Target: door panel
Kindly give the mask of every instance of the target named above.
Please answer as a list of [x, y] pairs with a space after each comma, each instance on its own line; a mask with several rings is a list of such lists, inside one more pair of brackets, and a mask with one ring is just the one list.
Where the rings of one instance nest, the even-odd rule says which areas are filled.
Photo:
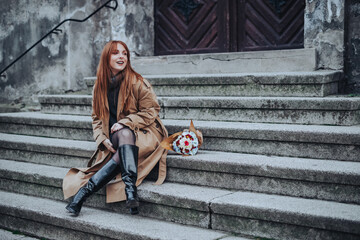
[[297, 0], [280, 0], [276, 1], [262, 0], [248, 0], [243, 2], [243, 9], [245, 9], [245, 22], [238, 21], [244, 30], [245, 40], [238, 44], [238, 50], [242, 51], [247, 50], [276, 49], [293, 48], [299, 48], [303, 46], [303, 40], [304, 12], [305, 2]]
[[245, 51], [254, 50], [296, 48], [303, 48], [303, 34], [305, 0], [155, 0], [155, 55], [215, 52]]
[[226, 37], [222, 28], [225, 22], [227, 4], [219, 4], [217, 0], [185, 0], [179, 1], [163, 0], [161, 1], [155, 1], [155, 51], [156, 55], [167, 54], [195, 53], [202, 52], [219, 52], [226, 51]]

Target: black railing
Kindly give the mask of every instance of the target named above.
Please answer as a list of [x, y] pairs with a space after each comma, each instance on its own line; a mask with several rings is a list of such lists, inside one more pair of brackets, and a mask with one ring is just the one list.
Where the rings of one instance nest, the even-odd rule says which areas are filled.
[[[4, 74], [3, 73], [20, 59], [38, 44], [49, 35], [52, 34], [60, 34], [58, 33], [63, 31], [62, 30], [57, 28], [60, 26], [64, 23], [68, 21], [80, 22], [84, 22], [94, 15], [95, 14], [100, 10], [105, 7], [112, 8], [110, 9], [116, 10], [117, 6], [118, 8], [118, 4], [117, 0], [109, 0], [95, 11], [83, 20], [75, 19], [67, 19], [63, 21], [60, 23], [45, 35], [28, 49], [12, 62], [0, 72], [0, 76], [6, 78], [6, 75]], [[111, 6], [110, 4], [111, 2], [115, 2], [115, 6]]]

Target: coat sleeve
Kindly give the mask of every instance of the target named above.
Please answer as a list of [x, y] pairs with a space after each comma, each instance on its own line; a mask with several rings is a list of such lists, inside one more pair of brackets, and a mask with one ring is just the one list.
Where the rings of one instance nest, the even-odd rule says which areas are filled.
[[[103, 131], [102, 126], [102, 120], [98, 118], [94, 111], [95, 110], [92, 110], [92, 116], [91, 114], [92, 119], [93, 137], [96, 142], [99, 149], [101, 150], [105, 150], [105, 146], [102, 143], [103, 141], [107, 139], [107, 138]], [[92, 101], [92, 109], [95, 109], [94, 108], [94, 98]], [[94, 94], [93, 95], [94, 97]]]
[[132, 113], [128, 115], [124, 118], [118, 122], [127, 126], [131, 129], [135, 131], [150, 125], [154, 122], [160, 111], [160, 106], [157, 100], [156, 94], [154, 92], [149, 82], [144, 78], [143, 81], [140, 85], [136, 83], [136, 86], [139, 86], [138, 89], [134, 89], [134, 91], [138, 91], [138, 96], [137, 100], [138, 112], [136, 113]]

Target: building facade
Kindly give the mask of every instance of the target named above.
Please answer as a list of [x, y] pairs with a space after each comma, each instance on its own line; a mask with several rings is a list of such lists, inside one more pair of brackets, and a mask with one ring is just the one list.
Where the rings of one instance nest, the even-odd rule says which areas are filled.
[[[57, 33], [51, 34], [8, 70], [0, 80], [0, 96], [2, 103], [37, 103], [36, 94], [61, 93], [85, 89], [84, 77], [94, 76], [102, 47], [108, 40], [117, 39], [125, 41], [131, 50], [133, 56], [145, 56], [171, 54], [189, 54], [211, 52], [259, 51], [294, 48], [317, 48], [317, 69], [325, 69], [344, 70], [345, 76], [340, 92], [347, 94], [360, 94], [360, 60], [359, 56], [360, 4], [359, 0], [260, 0], [256, 1], [244, 0], [180, 0], [176, 1], [144, 0], [117, 0], [119, 6], [114, 10], [105, 7], [84, 23], [71, 22], [63, 24]], [[0, 12], [2, 16], [0, 27], [0, 68], [3, 69], [34, 43], [61, 21], [68, 18], [84, 19], [107, 1], [64, 0], [60, 1], [34, 0], [0, 0]]]

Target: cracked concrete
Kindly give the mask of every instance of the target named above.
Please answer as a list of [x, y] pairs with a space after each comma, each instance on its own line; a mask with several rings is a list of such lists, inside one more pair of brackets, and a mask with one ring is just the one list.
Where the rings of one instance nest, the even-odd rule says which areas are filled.
[[234, 193], [232, 192], [225, 194], [224, 195], [215, 197], [209, 200], [208, 204], [209, 214], [209, 221], [208, 228], [211, 229], [212, 229], [212, 219], [213, 211], [211, 205], [213, 201], [219, 198], [225, 197]]

